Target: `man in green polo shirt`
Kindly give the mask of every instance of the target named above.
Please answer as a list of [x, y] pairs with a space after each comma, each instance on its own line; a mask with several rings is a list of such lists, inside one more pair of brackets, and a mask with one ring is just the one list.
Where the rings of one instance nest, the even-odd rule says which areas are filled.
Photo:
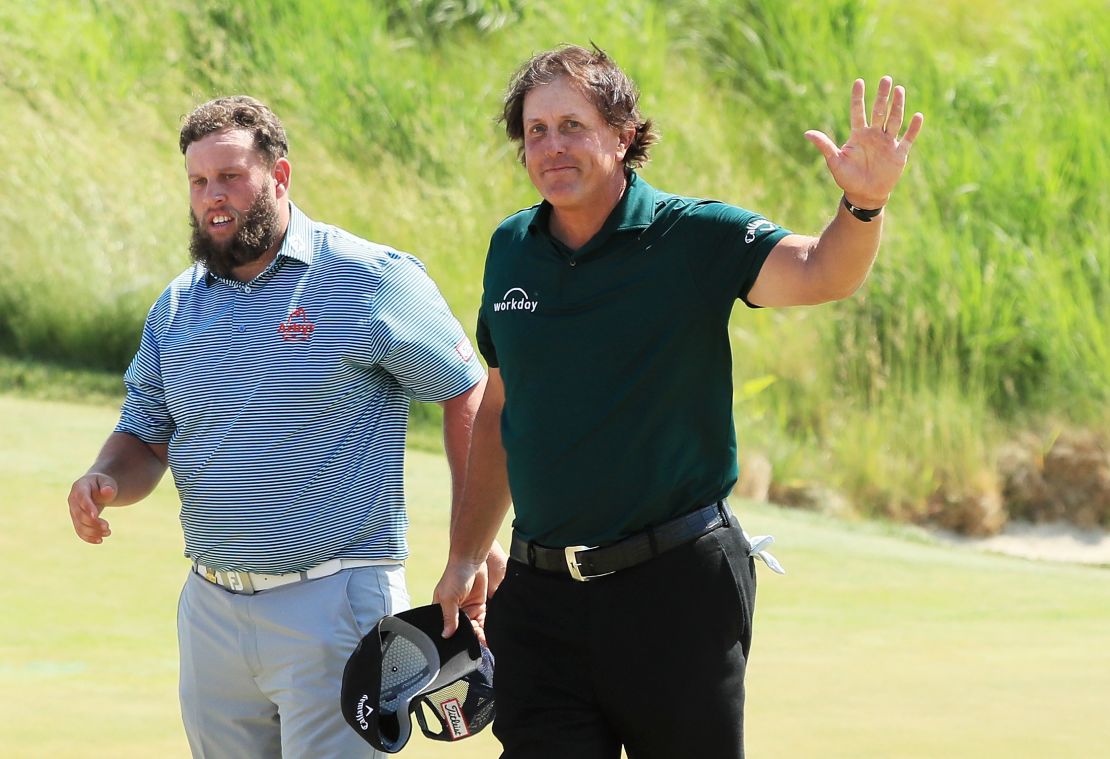
[[436, 591], [450, 636], [460, 605], [481, 622], [487, 593], [480, 570], [511, 501], [515, 508], [509, 570], [489, 602], [484, 631], [497, 660], [495, 733], [504, 746], [503, 758], [617, 759], [623, 746], [633, 757], [743, 757], [743, 683], [756, 589], [752, 547], [724, 500], [737, 480], [728, 319], [736, 300], [767, 307], [815, 304], [849, 296], [864, 282], [878, 250], [884, 205], [901, 175], [924, 118], [915, 113], [902, 135], [906, 92], [884, 76], [868, 118], [862, 79], [851, 88], [851, 135], [842, 147], [820, 132], [807, 132], [843, 193], [835, 217], [818, 238], [795, 235], [756, 214], [727, 204], [666, 194], [636, 175], [657, 135], [638, 111], [635, 86], [604, 52], [569, 46], [534, 56], [515, 74], [502, 116], [543, 202], [506, 219], [493, 234], [486, 265], [477, 339], [491, 374], [475, 423], [464, 496], [453, 522], [450, 558]]

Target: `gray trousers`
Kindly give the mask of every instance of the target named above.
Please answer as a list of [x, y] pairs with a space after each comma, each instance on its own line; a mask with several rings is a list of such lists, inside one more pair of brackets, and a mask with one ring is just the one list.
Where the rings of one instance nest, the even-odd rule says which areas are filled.
[[382, 757], [347, 725], [340, 712], [339, 699], [343, 667], [359, 641], [383, 616], [409, 608], [403, 565], [350, 568], [330, 576], [275, 588], [250, 595], [237, 595], [204, 580], [190, 572], [179, 601], [178, 618], [180, 657], [180, 697], [183, 721], [193, 757], [198, 759], [304, 757], [320, 758]]

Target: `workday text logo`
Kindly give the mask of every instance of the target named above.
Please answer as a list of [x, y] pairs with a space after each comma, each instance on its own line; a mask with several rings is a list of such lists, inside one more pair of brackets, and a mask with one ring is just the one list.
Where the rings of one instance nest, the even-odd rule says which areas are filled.
[[522, 288], [515, 287], [508, 290], [502, 297], [500, 301], [493, 303], [493, 312], [510, 311], [516, 311], [535, 312], [538, 306], [538, 301], [530, 299], [528, 295]]

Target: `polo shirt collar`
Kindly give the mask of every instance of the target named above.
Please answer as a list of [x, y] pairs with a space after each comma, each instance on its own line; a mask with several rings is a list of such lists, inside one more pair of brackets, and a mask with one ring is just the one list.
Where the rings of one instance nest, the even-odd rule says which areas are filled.
[[310, 266], [314, 258], [312, 221], [289, 200], [290, 212], [290, 219], [285, 238], [277, 256], [296, 259]]
[[[575, 255], [592, 250], [605, 242], [612, 235], [619, 232], [646, 229], [654, 219], [656, 190], [645, 181], [639, 178], [635, 171], [629, 171], [628, 176], [628, 185], [622, 197], [601, 228]], [[553, 208], [549, 202], [544, 200], [536, 207], [536, 211], [528, 227], [530, 232], [540, 231], [549, 235], [549, 220]]]
[[629, 184], [621, 201], [614, 210], [607, 221], [606, 226], [617, 220], [612, 232], [646, 229], [653, 222], [655, 214], [655, 189], [639, 177], [634, 171], [630, 171], [628, 178]]
[[[291, 259], [299, 261], [307, 265], [311, 265], [314, 255], [312, 243], [312, 222], [290, 199], [289, 204], [290, 218], [282, 244], [270, 265], [254, 279], [259, 278], [282, 265], [285, 259]], [[204, 283], [209, 286], [221, 278], [206, 269], [203, 279]], [[231, 284], [237, 284], [230, 280], [226, 280]]]

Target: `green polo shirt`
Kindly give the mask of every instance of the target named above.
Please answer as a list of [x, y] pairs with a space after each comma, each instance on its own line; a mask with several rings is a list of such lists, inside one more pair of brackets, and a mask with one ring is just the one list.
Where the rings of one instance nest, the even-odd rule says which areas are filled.
[[477, 334], [479, 347], [489, 366], [499, 368], [506, 392], [501, 427], [515, 512], [514, 528], [525, 538], [550, 546], [605, 544], [727, 496], [738, 476], [732, 408], [732, 362], [728, 322], [735, 301], [746, 296], [770, 250], [788, 231], [749, 211], [715, 201], [682, 197], [660, 192], [632, 173], [627, 192], [594, 238], [574, 252], [548, 234], [551, 206], [545, 202], [507, 218], [493, 234], [487, 259]]

